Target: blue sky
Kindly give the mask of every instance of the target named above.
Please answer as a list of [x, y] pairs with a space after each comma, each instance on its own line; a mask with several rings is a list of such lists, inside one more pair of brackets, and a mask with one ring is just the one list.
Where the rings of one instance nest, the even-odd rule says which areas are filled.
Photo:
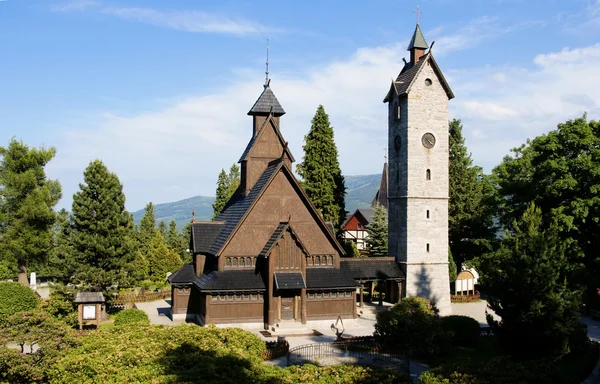
[[270, 39], [270, 74], [273, 89], [287, 113], [282, 119], [282, 132], [298, 160], [302, 155], [302, 144], [317, 106], [323, 103], [334, 128], [344, 174], [380, 173], [387, 139], [386, 110], [382, 100], [399, 69], [416, 22], [413, 11], [418, 3], [421, 9], [420, 24], [428, 43], [436, 41], [433, 52], [457, 97], [449, 103], [452, 116], [463, 120], [467, 144], [475, 162], [489, 172], [511, 148], [555, 127], [557, 123], [588, 113], [589, 119], [600, 120], [600, 0], [542, 1], [506, 0], [444, 0], [412, 2], [316, 1], [122, 1], [84, 0], [64, 1], [4, 0], [0, 2], [0, 146], [15, 137], [32, 146], [55, 146], [58, 156], [47, 166], [48, 177], [60, 179], [64, 194], [59, 206], [69, 208], [87, 164], [98, 157], [123, 181], [129, 211], [140, 209], [148, 202], [161, 203], [198, 195], [214, 195], [217, 172], [237, 161], [251, 135], [251, 118], [245, 115], [263, 89], [266, 38]]

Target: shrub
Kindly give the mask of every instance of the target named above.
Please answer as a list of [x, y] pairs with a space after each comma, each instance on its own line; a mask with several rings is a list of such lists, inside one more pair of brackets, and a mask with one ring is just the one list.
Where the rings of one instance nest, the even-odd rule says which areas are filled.
[[146, 325], [151, 324], [147, 315], [144, 311], [138, 309], [132, 308], [133, 309], [128, 309], [121, 311], [116, 315], [114, 325], [117, 326], [132, 324], [141, 324]]
[[475, 346], [479, 340], [480, 334], [480, 324], [474, 319], [468, 316], [454, 315], [441, 318], [443, 328], [447, 330], [452, 336], [452, 343], [457, 346], [470, 347]]
[[389, 310], [377, 314], [377, 322], [375, 326], [375, 338], [389, 348], [393, 348], [397, 352], [404, 353], [411, 356], [431, 357], [445, 354], [449, 351], [450, 343], [450, 335], [443, 327], [440, 319], [431, 303], [427, 299], [416, 297], [412, 297], [404, 299]]
[[41, 301], [41, 310], [56, 319], [64, 322], [70, 327], [75, 328], [78, 324], [78, 317], [77, 306], [74, 301], [77, 292], [73, 289], [61, 284], [53, 287], [53, 288], [48, 299]]
[[25, 311], [30, 311], [36, 309], [39, 305], [39, 300], [35, 293], [28, 287], [16, 282], [9, 282], [5, 283], [0, 283], [0, 324], [8, 320], [8, 317], [18, 312]]

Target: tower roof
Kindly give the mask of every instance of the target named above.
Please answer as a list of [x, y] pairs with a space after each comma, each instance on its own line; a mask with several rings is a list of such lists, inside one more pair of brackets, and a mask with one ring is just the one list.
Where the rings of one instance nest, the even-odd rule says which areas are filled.
[[285, 112], [271, 89], [270, 88], [270, 79], [267, 80], [264, 86], [264, 90], [248, 113], [248, 115], [259, 115], [272, 113], [274, 117], [281, 116], [285, 114]]
[[384, 165], [381, 178], [379, 190], [377, 191], [375, 196], [370, 206], [373, 208], [378, 204], [384, 206], [387, 210], [388, 206], [388, 163], [385, 161]]
[[414, 48], [422, 49], [426, 49], [428, 48], [428, 44], [427, 44], [420, 28], [419, 24], [417, 22], [416, 27], [408, 47], [407, 50], [410, 50]]

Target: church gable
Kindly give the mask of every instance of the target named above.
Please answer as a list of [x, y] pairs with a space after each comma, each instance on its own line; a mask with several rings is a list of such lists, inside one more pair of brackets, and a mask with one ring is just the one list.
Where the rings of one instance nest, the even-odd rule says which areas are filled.
[[221, 255], [259, 255], [280, 223], [288, 221], [308, 253], [313, 254], [339, 255], [343, 252], [341, 248], [299, 186], [288, 168], [282, 164], [263, 191], [256, 199], [225, 245]]
[[281, 158], [284, 154], [284, 159], [294, 161], [294, 160], [280, 132], [273, 119], [268, 119], [257, 134], [257, 137], [252, 147], [248, 152], [247, 158], [263, 158], [272, 159]]

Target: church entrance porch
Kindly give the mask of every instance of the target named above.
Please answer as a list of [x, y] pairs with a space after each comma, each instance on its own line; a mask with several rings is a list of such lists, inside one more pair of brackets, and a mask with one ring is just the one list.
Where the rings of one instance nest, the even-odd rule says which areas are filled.
[[295, 291], [286, 291], [278, 292], [279, 294], [277, 297], [278, 304], [278, 308], [277, 321], [291, 321], [300, 320], [299, 311], [300, 293], [298, 289], [298, 291], [294, 290]]

